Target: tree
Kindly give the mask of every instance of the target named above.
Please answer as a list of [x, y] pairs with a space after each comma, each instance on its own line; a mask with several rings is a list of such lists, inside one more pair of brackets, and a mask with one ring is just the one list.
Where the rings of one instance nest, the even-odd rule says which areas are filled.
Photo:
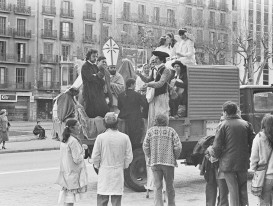
[[[250, 35], [243, 35], [241, 34], [233, 39], [233, 53], [234, 51], [233, 60], [233, 64], [238, 66], [239, 65], [243, 63], [244, 70], [244, 74], [242, 79], [240, 79], [242, 85], [243, 84], [259, 84], [260, 79], [265, 66], [268, 66], [268, 61], [272, 56], [272, 55], [269, 50], [268, 45], [268, 37], [266, 36], [261, 37], [257, 36], [255, 41], [252, 34], [248, 34]], [[263, 58], [261, 58], [261, 51], [262, 47], [264, 52]], [[254, 74], [256, 73], [258, 72], [258, 73], [257, 77], [255, 82], [254, 78]], [[239, 57], [235, 56], [239, 54]]]

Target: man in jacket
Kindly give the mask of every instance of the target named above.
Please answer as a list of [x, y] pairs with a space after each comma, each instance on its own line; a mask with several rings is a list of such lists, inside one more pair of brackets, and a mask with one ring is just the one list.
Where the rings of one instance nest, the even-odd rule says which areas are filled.
[[168, 126], [168, 117], [164, 114], [158, 114], [155, 119], [155, 126], [150, 128], [147, 132], [145, 139], [143, 143], [143, 150], [148, 160], [148, 165], [152, 167], [155, 188], [154, 203], [155, 206], [162, 206], [164, 205], [162, 197], [163, 181], [163, 176], [166, 183], [166, 188], [168, 200], [168, 206], [175, 206], [175, 193], [173, 181], [174, 179], [174, 167], [177, 167], [177, 163], [176, 161], [179, 157], [182, 149], [182, 145], [178, 135], [174, 129]]
[[238, 111], [238, 108], [235, 102], [228, 101], [223, 104], [223, 113], [226, 120], [221, 124], [220, 128], [216, 133], [215, 139], [212, 147], [209, 152], [213, 156], [219, 159], [219, 177], [224, 178], [227, 184], [230, 194], [230, 206], [244, 206], [248, 205], [247, 182], [247, 171], [249, 167], [249, 153], [252, 143], [252, 141], [255, 135], [251, 124], [243, 120], [237, 115]]
[[111, 202], [113, 206], [121, 206], [121, 200], [124, 188], [124, 169], [128, 168], [130, 163], [132, 162], [133, 157], [131, 144], [128, 135], [122, 133], [117, 130], [118, 122], [117, 115], [113, 112], [108, 112], [105, 116], [104, 121], [107, 129], [105, 133], [98, 135], [95, 142], [92, 155], [92, 159], [94, 167], [98, 169], [97, 201], [98, 206], [108, 206], [109, 197], [111, 196]]

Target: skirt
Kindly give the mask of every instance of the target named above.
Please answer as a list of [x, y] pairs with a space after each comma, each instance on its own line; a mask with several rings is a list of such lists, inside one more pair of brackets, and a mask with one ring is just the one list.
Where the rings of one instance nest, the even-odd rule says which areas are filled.
[[69, 203], [73, 203], [77, 202], [85, 196], [87, 191], [87, 186], [84, 186], [84, 187], [77, 189], [67, 190], [69, 189], [64, 188], [60, 191], [58, 200], [58, 204]]
[[9, 141], [8, 132], [7, 131], [3, 132], [5, 131], [0, 131], [0, 142], [5, 141]]

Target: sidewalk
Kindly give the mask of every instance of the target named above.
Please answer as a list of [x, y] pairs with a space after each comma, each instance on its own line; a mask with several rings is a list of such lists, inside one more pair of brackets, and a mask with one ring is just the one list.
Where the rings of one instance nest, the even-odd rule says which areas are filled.
[[0, 154], [6, 153], [10, 153], [25, 152], [39, 151], [58, 150], [60, 145], [60, 142], [52, 139], [52, 122], [42, 122], [42, 125], [45, 129], [47, 138], [44, 140], [38, 140], [38, 137], [36, 136], [32, 133], [33, 129], [36, 124], [36, 122], [22, 122], [12, 121], [10, 130], [9, 135], [9, 140], [5, 145], [7, 149], [3, 150], [2, 148], [2, 144], [1, 143], [0, 149]]

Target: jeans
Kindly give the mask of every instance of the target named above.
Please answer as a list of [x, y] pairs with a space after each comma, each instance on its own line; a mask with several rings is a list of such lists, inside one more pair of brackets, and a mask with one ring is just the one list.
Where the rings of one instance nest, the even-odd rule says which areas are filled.
[[272, 195], [273, 183], [273, 179], [266, 179], [265, 177], [265, 181], [263, 187], [262, 193], [262, 197], [260, 198], [259, 199], [260, 206], [272, 206]]
[[224, 172], [224, 177], [226, 181], [230, 195], [230, 206], [247, 206], [249, 205], [248, 201], [247, 184], [247, 171], [239, 171], [237, 172]]
[[108, 205], [109, 197], [111, 197], [111, 200], [112, 206], [121, 206], [121, 202], [122, 196], [120, 195], [103, 195], [97, 194], [97, 206], [106, 206]]
[[154, 205], [157, 206], [162, 206], [164, 205], [162, 196], [163, 182], [163, 177], [164, 177], [166, 184], [166, 189], [168, 200], [168, 206], [175, 206], [175, 199], [174, 180], [174, 167], [172, 166], [158, 165], [154, 165], [156, 166], [152, 166], [152, 168], [154, 179], [154, 185], [155, 189], [154, 198]]
[[[215, 206], [216, 204], [216, 197], [218, 200], [217, 205], [218, 206], [229, 206], [228, 199], [228, 195], [229, 193], [227, 185], [225, 180], [223, 179], [217, 179], [217, 168], [216, 168], [209, 162], [208, 162], [205, 174], [204, 175], [206, 182], [206, 206]], [[219, 193], [218, 198], [217, 197], [217, 186], [219, 189]]]

